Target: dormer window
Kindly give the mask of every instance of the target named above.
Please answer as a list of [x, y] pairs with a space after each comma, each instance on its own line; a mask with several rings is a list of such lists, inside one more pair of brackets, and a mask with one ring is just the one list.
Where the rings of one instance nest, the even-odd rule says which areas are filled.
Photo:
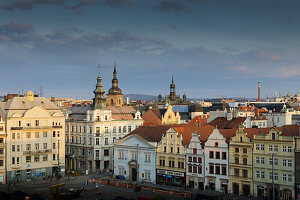
[[272, 140], [275, 140], [276, 138], [276, 134], [274, 133], [272, 133]]
[[218, 142], [215, 142], [215, 145], [213, 146], [218, 147]]
[[97, 117], [97, 121], [100, 121], [100, 117], [98, 115]]

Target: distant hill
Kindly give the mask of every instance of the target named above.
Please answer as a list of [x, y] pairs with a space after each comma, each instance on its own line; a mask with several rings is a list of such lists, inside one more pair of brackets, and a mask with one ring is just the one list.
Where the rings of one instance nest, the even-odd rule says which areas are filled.
[[128, 96], [130, 100], [147, 100], [145, 101], [157, 100], [157, 96], [152, 95], [138, 94], [128, 94], [124, 95], [124, 97], [125, 101]]

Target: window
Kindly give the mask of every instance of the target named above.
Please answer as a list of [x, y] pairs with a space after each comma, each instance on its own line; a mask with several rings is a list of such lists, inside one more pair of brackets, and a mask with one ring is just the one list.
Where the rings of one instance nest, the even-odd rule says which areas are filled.
[[288, 176], [288, 181], [291, 182], [292, 182], [293, 178], [292, 180], [292, 175], [290, 173]]
[[17, 152], [20, 152], [20, 145], [17, 145]]
[[209, 174], [214, 174], [214, 165], [212, 164], [210, 164], [209, 169]]
[[260, 150], [260, 145], [258, 144], [256, 144], [256, 150]]
[[262, 164], [266, 163], [263, 161], [265, 161], [264, 157], [261, 157], [261, 164]]
[[26, 156], [26, 163], [30, 163], [31, 161], [31, 156]]
[[222, 175], [226, 175], [227, 173], [227, 169], [226, 165], [223, 165], [222, 168]]
[[209, 158], [213, 158], [212, 159], [214, 158], [214, 153], [215, 152], [211, 151], [209, 153]]
[[2, 148], [0, 148], [0, 155], [4, 154], [4, 149]]
[[292, 147], [290, 146], [288, 146], [288, 152], [292, 152]]
[[197, 161], [197, 157], [193, 157], [193, 162], [196, 163]]
[[104, 156], [109, 156], [109, 151], [110, 150], [106, 149], [104, 151]]
[[239, 153], [239, 148], [235, 148], [235, 152], [238, 153]]
[[202, 163], [202, 161], [201, 157], [198, 157], [198, 163]]
[[193, 148], [193, 154], [197, 154], [197, 148]]
[[20, 133], [17, 133], [17, 139], [20, 139]]
[[260, 171], [256, 171], [256, 177], [259, 178], [260, 178]]
[[113, 133], [116, 133], [116, 126], [113, 126]]
[[283, 146], [283, 152], [287, 152], [287, 146]]
[[3, 138], [0, 138], [0, 144], [4, 143], [4, 142]]
[[202, 166], [198, 166], [198, 174], [202, 174]]
[[128, 126], [128, 132], [131, 132], [131, 128], [132, 130], [131, 126]]
[[269, 145], [269, 151], [273, 151], [273, 145]]
[[179, 155], [180, 151], [180, 148], [178, 146], [177, 148], [177, 152]]
[[243, 158], [243, 164], [246, 165], [247, 165], [247, 158]]
[[274, 173], [274, 180], [278, 180], [278, 173]]
[[15, 139], [15, 133], [12, 133], [12, 139]]
[[287, 166], [287, 160], [283, 159], [283, 166]]
[[291, 167], [292, 167], [292, 160], [288, 160], [288, 166]]
[[190, 155], [188, 158], [189, 163], [190, 162], [192, 162], [192, 157]]
[[[53, 132], [53, 136], [54, 138], [56, 134], [54, 130]], [[76, 128], [77, 130], [77, 125]]]
[[43, 161], [48, 161], [48, 155], [46, 154], [44, 155], [43, 156]]
[[261, 171], [261, 178], [264, 179], [265, 177], [265, 175], [264, 171]]
[[269, 172], [269, 179], [271, 179], [272, 181], [273, 177], [273, 173], [271, 172]]
[[269, 158], [269, 165], [273, 165], [273, 159], [271, 158]]
[[123, 133], [126, 133], [126, 126], [123, 126]]
[[235, 176], [239, 176], [239, 169], [236, 169], [235, 167], [234, 172]]
[[53, 155], [53, 160], [54, 162], [56, 157], [54, 153]]
[[197, 166], [195, 164], [193, 167], [193, 173], [197, 173]]
[[215, 170], [215, 174], [219, 175], [220, 173], [220, 166], [218, 165], [216, 165]]
[[166, 146], [164, 146], [164, 152], [166, 152]]
[[235, 164], [239, 164], [239, 157], [235, 157]]
[[31, 133], [30, 132], [26, 132], [26, 138], [31, 138]]
[[247, 154], [247, 148], [243, 148], [243, 153]]
[[222, 159], [224, 160], [228, 159], [226, 157], [226, 152], [222, 152]]
[[276, 157], [274, 160], [274, 165], [278, 165], [278, 159]]
[[188, 167], [188, 172], [191, 173], [192, 173], [192, 166], [190, 164]]
[[15, 164], [15, 157], [12, 157], [12, 164]]
[[274, 145], [274, 151], [276, 151], [277, 153], [278, 149], [278, 145]]
[[15, 152], [15, 145], [12, 145], [12, 152]]
[[136, 160], [137, 158], [137, 154], [136, 153], [132, 153], [132, 160]]
[[47, 132], [45, 130], [43, 133], [43, 137], [47, 137]]
[[218, 147], [218, 142], [215, 142], [215, 145], [213, 146]]
[[170, 153], [173, 153], [173, 147], [170, 147]]
[[247, 179], [248, 175], [248, 170], [243, 170], [243, 177], [246, 177]]
[[35, 120], [35, 125], [38, 126], [39, 126], [39, 120]]
[[26, 144], [26, 150], [29, 151], [31, 150], [31, 144]]
[[99, 138], [97, 136], [96, 141], [96, 145], [99, 145]]
[[39, 162], [39, 155], [34, 155], [34, 162]]
[[216, 159], [220, 159], [220, 152], [216, 152]]
[[56, 146], [54, 142], [53, 144], [53, 149], [55, 149], [55, 145]]
[[265, 145], [263, 144], [261, 144], [261, 150], [265, 150]]
[[287, 180], [287, 174], [283, 174], [283, 181], [286, 182]]
[[272, 133], [272, 140], [275, 140], [276, 138], [276, 134], [274, 133]]
[[108, 145], [109, 144], [108, 139], [109, 138], [105, 138], [105, 145]]
[[105, 127], [105, 133], [108, 133], [108, 127]]
[[35, 132], [35, 138], [39, 138], [39, 132]]
[[151, 180], [151, 172], [149, 171], [145, 171], [145, 180], [149, 180], [147, 181]]
[[145, 162], [150, 162], [150, 154], [145, 154]]

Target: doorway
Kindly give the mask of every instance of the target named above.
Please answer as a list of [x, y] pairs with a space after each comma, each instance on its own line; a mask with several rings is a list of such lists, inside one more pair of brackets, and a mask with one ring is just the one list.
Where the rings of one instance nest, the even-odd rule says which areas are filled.
[[137, 179], [137, 172], [136, 168], [132, 168], [132, 181], [136, 181]]
[[250, 195], [250, 186], [248, 185], [243, 185], [243, 195], [248, 196]]
[[233, 194], [238, 195], [239, 195], [239, 184], [237, 183], [233, 183]]

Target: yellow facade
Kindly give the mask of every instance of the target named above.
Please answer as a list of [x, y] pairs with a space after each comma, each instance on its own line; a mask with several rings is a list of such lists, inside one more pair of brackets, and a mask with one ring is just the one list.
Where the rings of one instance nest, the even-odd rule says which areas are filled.
[[252, 170], [253, 162], [252, 158], [253, 150], [253, 143], [249, 136], [248, 138], [243, 126], [241, 125], [237, 131], [235, 136], [231, 138], [229, 145], [229, 166], [230, 186], [230, 190], [232, 194], [242, 195], [249, 196], [253, 196], [253, 174]]
[[163, 184], [179, 186], [185, 186], [185, 178], [186, 174], [185, 161], [185, 153], [186, 149], [182, 144], [182, 139], [174, 129], [171, 128], [162, 136], [161, 141], [158, 145], [157, 150], [157, 160], [156, 164], [157, 172], [157, 177], [156, 179], [158, 184]]
[[[288, 136], [282, 135], [282, 132], [275, 128], [271, 128], [268, 134], [264, 135], [255, 135], [253, 141], [254, 146], [253, 151], [253, 155], [254, 191], [254, 195], [258, 197], [272, 197], [272, 167], [274, 163], [274, 177], [275, 199], [279, 199], [288, 200], [295, 199], [294, 185], [295, 181], [295, 155], [294, 151], [295, 147], [295, 141], [293, 136]], [[273, 154], [273, 160], [271, 159]]]
[[165, 113], [162, 117], [162, 124], [180, 124], [180, 115], [178, 111], [175, 113], [173, 110], [171, 105], [170, 104], [167, 108], [167, 109]]

